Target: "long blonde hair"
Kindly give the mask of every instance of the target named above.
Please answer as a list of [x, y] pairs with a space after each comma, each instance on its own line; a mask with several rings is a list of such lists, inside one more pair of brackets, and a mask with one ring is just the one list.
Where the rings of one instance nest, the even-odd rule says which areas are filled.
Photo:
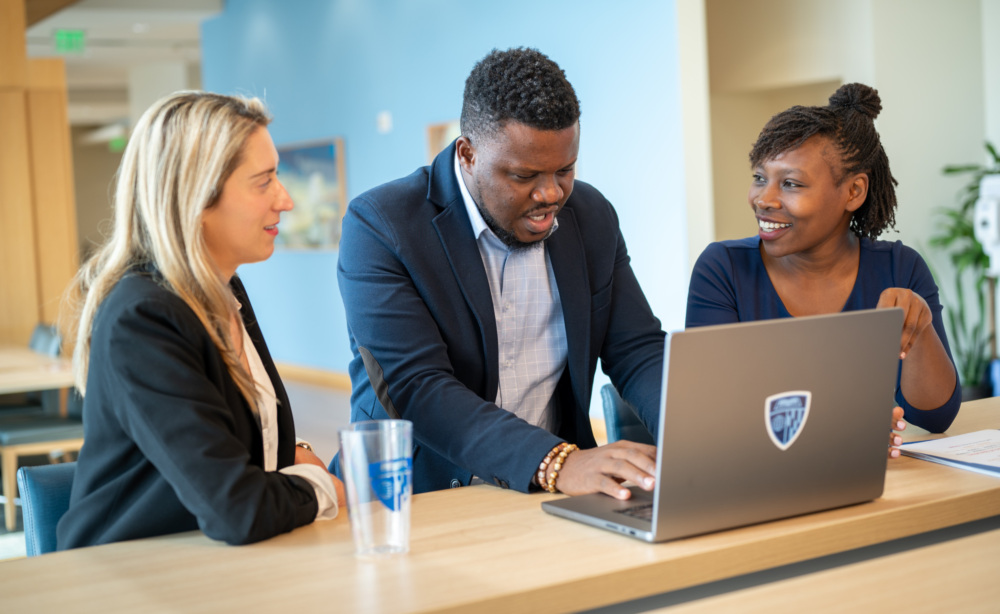
[[229, 324], [238, 314], [231, 290], [212, 265], [203, 237], [202, 214], [216, 203], [228, 178], [240, 163], [245, 142], [254, 131], [269, 124], [271, 119], [264, 104], [256, 98], [229, 97], [211, 93], [187, 91], [174, 93], [153, 104], [137, 122], [118, 169], [114, 199], [114, 223], [111, 237], [79, 270], [70, 289], [68, 337], [75, 340], [73, 355], [76, 386], [84, 394], [89, 366], [90, 342], [94, 318], [101, 303], [129, 268], [148, 263], [155, 265], [167, 288], [181, 298], [198, 317], [221, 354], [229, 372], [248, 401], [255, 405], [258, 397], [253, 381], [242, 365], [234, 346]]

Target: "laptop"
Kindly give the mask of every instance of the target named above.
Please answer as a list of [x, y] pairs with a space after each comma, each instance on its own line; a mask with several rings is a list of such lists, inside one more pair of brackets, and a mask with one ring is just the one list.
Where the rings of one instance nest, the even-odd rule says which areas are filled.
[[653, 493], [633, 486], [631, 499], [624, 501], [599, 493], [543, 502], [544, 511], [654, 543], [869, 501], [883, 493], [903, 317], [902, 309], [894, 308], [693, 328], [667, 336], [658, 434], [656, 482]]

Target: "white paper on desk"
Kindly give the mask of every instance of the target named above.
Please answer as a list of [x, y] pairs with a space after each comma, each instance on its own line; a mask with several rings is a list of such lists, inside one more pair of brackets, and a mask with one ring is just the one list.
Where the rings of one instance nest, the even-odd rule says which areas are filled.
[[983, 430], [961, 435], [932, 440], [902, 444], [901, 453], [908, 456], [991, 475], [1000, 476], [1000, 430]]

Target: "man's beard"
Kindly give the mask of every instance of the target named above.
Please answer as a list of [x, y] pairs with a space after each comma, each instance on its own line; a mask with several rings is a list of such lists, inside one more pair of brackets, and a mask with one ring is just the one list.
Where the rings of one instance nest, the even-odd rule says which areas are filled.
[[552, 235], [553, 226], [548, 235], [542, 239], [530, 242], [526, 242], [519, 240], [514, 232], [503, 228], [495, 218], [483, 207], [476, 203], [478, 209], [484, 221], [490, 230], [512, 251], [526, 251], [532, 249], [538, 248], [543, 245], [545, 239]]

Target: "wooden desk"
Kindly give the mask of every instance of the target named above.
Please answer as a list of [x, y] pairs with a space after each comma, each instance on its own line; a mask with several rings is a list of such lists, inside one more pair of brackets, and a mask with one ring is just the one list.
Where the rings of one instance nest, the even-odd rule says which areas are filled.
[[1000, 528], [912, 550], [696, 601], [652, 611], [673, 614], [702, 614], [729, 612], [771, 614], [785, 612], [904, 612], [908, 614], [952, 612], [994, 614], [1000, 609]]
[[0, 394], [4, 394], [68, 388], [74, 385], [72, 365], [69, 360], [47, 356], [23, 347], [0, 345]]
[[[212, 541], [196, 532], [83, 549], [0, 563], [0, 600], [4, 611], [68, 609], [99, 612], [127, 610], [192, 612], [286, 610], [311, 608], [349, 612], [427, 612], [431, 611], [560, 612], [607, 605], [879, 543], [1000, 514], [1000, 479], [908, 458], [890, 461], [884, 497], [866, 504], [655, 545], [547, 515], [539, 509], [542, 501], [559, 495], [528, 495], [482, 486], [425, 494], [414, 497], [410, 555], [371, 562], [355, 558], [346, 514], [333, 521], [316, 523], [257, 545], [236, 548]], [[966, 404], [950, 434], [1000, 427], [1000, 398]], [[908, 587], [883, 586], [889, 595]], [[937, 598], [937, 592], [927, 592], [926, 600]], [[915, 428], [908, 438], [923, 436]]]

